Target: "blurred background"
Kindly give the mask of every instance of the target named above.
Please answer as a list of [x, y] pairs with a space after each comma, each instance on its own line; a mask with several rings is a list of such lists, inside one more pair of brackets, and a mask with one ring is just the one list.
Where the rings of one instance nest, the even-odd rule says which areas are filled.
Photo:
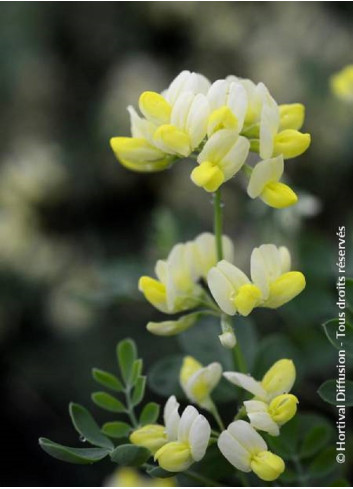
[[[325, 338], [320, 323], [336, 315], [335, 298], [336, 228], [346, 224], [349, 243], [352, 237], [353, 131], [353, 106], [336, 98], [330, 91], [329, 77], [352, 60], [353, 32], [353, 7], [351, 2], [72, 2], [3, 2], [0, 7], [0, 120], [1, 142], [0, 165], [0, 351], [2, 467], [0, 485], [78, 486], [102, 485], [114, 468], [108, 461], [89, 467], [65, 465], [48, 457], [37, 445], [38, 436], [46, 436], [64, 444], [78, 446], [80, 442], [69, 421], [67, 406], [70, 400], [89, 406], [100, 421], [108, 419], [90, 402], [90, 392], [96, 388], [90, 375], [91, 366], [114, 370], [116, 341], [128, 335], [135, 339], [148, 372], [160, 356], [180, 353], [182, 340], [153, 337], [145, 332], [146, 321], [162, 318], [137, 292], [137, 280], [141, 274], [152, 274], [155, 260], [166, 256], [175, 241], [193, 239], [199, 232], [212, 230], [211, 197], [193, 185], [189, 178], [192, 163], [186, 162], [159, 174], [137, 175], [118, 165], [109, 147], [109, 137], [130, 134], [126, 105], [137, 104], [139, 94], [146, 90], [162, 91], [183, 68], [204, 73], [211, 81], [232, 74], [266, 83], [278, 103], [303, 102], [307, 112], [304, 130], [312, 134], [312, 146], [303, 156], [287, 162], [286, 175], [301, 197], [298, 207], [275, 212], [247, 198], [241, 178], [232, 180], [224, 187], [225, 232], [235, 240], [237, 265], [247, 267], [252, 247], [268, 241], [290, 245], [297, 267], [305, 273], [308, 283], [305, 293], [277, 312], [261, 310], [254, 315], [261, 361], [291, 354], [299, 367], [299, 379], [296, 389], [303, 411], [313, 410], [335, 421], [334, 411], [315, 394], [322, 381], [335, 375], [336, 353]], [[163, 390], [157, 386], [149, 397], [164, 403]], [[352, 246], [347, 259], [349, 272], [353, 276]]]

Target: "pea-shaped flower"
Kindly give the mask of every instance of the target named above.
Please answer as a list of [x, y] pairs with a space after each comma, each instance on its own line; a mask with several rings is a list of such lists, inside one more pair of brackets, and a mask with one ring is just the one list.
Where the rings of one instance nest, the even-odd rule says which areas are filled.
[[183, 361], [179, 376], [181, 385], [188, 399], [192, 402], [207, 410], [212, 411], [215, 407], [210, 395], [213, 390], [220, 381], [222, 374], [222, 367], [219, 362], [214, 362], [205, 367], [194, 358], [190, 356], [186, 356]]
[[258, 400], [253, 400], [245, 401], [244, 404], [247, 414], [251, 424], [255, 429], [267, 432], [268, 433], [273, 436], [278, 436], [280, 432], [280, 427], [292, 419], [296, 414], [298, 401], [297, 397], [292, 394], [282, 394], [275, 397], [268, 403]]
[[249, 315], [255, 307], [278, 308], [296, 297], [305, 288], [305, 276], [299, 271], [290, 271], [291, 258], [288, 250], [284, 247], [278, 248], [270, 243], [254, 249], [251, 256], [251, 281], [244, 272], [226, 260], [221, 261], [208, 272], [208, 285], [213, 296], [220, 308], [229, 315], [239, 314], [245, 316]]
[[265, 481], [272, 481], [278, 478], [284, 471], [285, 465], [282, 459], [268, 450], [266, 442], [256, 431], [250, 424], [242, 420], [238, 420], [230, 424], [226, 430], [222, 432], [218, 440], [218, 447], [223, 455], [234, 467], [243, 472], [249, 472], [253, 471], [259, 478]]
[[273, 365], [265, 374], [261, 381], [258, 381], [249, 375], [238, 372], [224, 372], [224, 377], [229, 381], [235, 385], [242, 388], [256, 396], [256, 400], [260, 400], [268, 403], [278, 396], [289, 393], [293, 386], [296, 376], [296, 370], [293, 361], [289, 359], [281, 359], [273, 364]]
[[180, 419], [178, 426], [177, 440], [169, 442], [161, 447], [154, 455], [155, 459], [163, 469], [172, 472], [179, 472], [187, 470], [193, 463], [201, 460], [204, 456], [209, 442], [211, 430], [209, 423], [203, 415], [199, 414], [197, 410], [192, 406], [187, 406], [184, 411]]

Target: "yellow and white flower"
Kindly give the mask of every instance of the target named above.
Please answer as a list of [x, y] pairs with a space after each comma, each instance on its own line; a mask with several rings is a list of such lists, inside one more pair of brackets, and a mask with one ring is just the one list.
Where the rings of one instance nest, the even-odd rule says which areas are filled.
[[181, 386], [183, 389], [188, 399], [192, 402], [207, 410], [211, 410], [214, 408], [214, 404], [211, 398], [211, 393], [220, 381], [222, 374], [222, 367], [220, 363], [214, 362], [205, 367], [194, 358], [190, 356], [186, 356], [183, 361], [179, 377]]
[[241, 168], [247, 158], [250, 146], [249, 141], [244, 137], [239, 135], [235, 130], [225, 129], [221, 129], [214, 133], [208, 140], [199, 155], [197, 159], [199, 166], [194, 169], [191, 174], [191, 179], [197, 186], [202, 187], [209, 192], [214, 192], [226, 181], [233, 177]]
[[233, 384], [246, 390], [255, 396], [255, 400], [259, 400], [264, 402], [269, 403], [276, 398], [284, 394], [288, 394], [292, 388], [294, 384], [296, 376], [296, 370], [293, 361], [289, 359], [281, 359], [275, 363], [265, 374], [261, 381], [258, 381], [249, 375], [238, 372], [224, 372], [223, 374], [225, 378]]
[[259, 197], [268, 205], [275, 208], [283, 208], [288, 207], [296, 203], [298, 199], [297, 196], [290, 187], [280, 182], [280, 178], [282, 177], [284, 170], [284, 165], [283, 156], [277, 156], [277, 157], [259, 162], [252, 171], [247, 190], [248, 195], [253, 199]]
[[[158, 261], [155, 268], [157, 279], [145, 276], [141, 277], [139, 281], [139, 289], [153, 306], [165, 313], [171, 314], [193, 308], [197, 306], [206, 293], [202, 287], [197, 283], [202, 277], [206, 277], [209, 269], [217, 262], [215, 236], [209, 233], [202, 233], [195, 240], [175, 245], [169, 254], [167, 259]], [[233, 252], [233, 247], [228, 237], [223, 236], [223, 243], [226, 256], [232, 260]], [[166, 327], [169, 332], [172, 327], [170, 323]], [[179, 321], [175, 328], [183, 327]], [[159, 328], [155, 326], [150, 328]]]
[[278, 478], [283, 472], [285, 468], [284, 461], [278, 456], [269, 451], [265, 441], [250, 424], [242, 420], [238, 420], [231, 423], [226, 430], [222, 432], [218, 440], [218, 447], [223, 455], [234, 467], [243, 472], [249, 472], [253, 471], [259, 478], [265, 481], [272, 481]]
[[226, 260], [221, 261], [208, 272], [208, 285], [213, 296], [218, 305], [226, 314], [233, 315], [237, 313], [244, 316], [248, 316], [255, 307], [278, 308], [296, 297], [305, 288], [305, 276], [299, 271], [289, 271], [291, 262], [289, 251], [284, 247], [277, 247], [271, 244], [266, 244], [254, 249], [251, 256], [251, 281], [244, 272]]
[[152, 454], [156, 453], [159, 448], [171, 441], [175, 441], [177, 438], [180, 416], [178, 412], [180, 405], [176, 400], [175, 396], [171, 396], [165, 404], [163, 416], [164, 421], [164, 425], [156, 424], [149, 424], [137, 429], [130, 434], [130, 442], [138, 446], [144, 447], [150, 450]]
[[275, 397], [268, 403], [258, 400], [253, 400], [245, 401], [244, 404], [250, 423], [256, 430], [264, 431], [273, 436], [278, 436], [280, 432], [280, 427], [293, 418], [296, 414], [298, 401], [297, 397], [292, 394], [282, 394]]
[[166, 470], [172, 472], [181, 472], [187, 470], [193, 463], [201, 460], [204, 456], [209, 442], [211, 430], [210, 426], [206, 418], [202, 415], [198, 413], [197, 409], [192, 406], [187, 406], [184, 411], [178, 423], [177, 435], [174, 441], [170, 441], [164, 445], [155, 453], [154, 457], [161, 467]]

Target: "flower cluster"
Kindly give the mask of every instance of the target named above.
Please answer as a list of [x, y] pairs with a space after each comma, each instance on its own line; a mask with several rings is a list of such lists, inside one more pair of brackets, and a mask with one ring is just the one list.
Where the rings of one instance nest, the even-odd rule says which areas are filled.
[[[301, 155], [310, 146], [310, 135], [299, 131], [304, 121], [304, 106], [298, 103], [278, 105], [264, 84], [232, 76], [210, 83], [203, 75], [187, 71], [183, 71], [174, 79], [166, 90], [161, 93], [147, 91], [142, 93], [139, 99], [140, 116], [131, 105], [128, 109], [130, 116], [132, 137], [112, 137], [111, 146], [121, 164], [131, 170], [141, 172], [154, 172], [166, 169], [179, 159], [191, 156], [197, 160], [197, 166], [192, 170], [191, 177], [194, 184], [212, 193], [242, 169], [248, 178], [247, 194], [253, 199], [258, 197], [271, 207], [282, 208], [295, 204], [298, 198], [291, 188], [280, 181], [284, 171], [284, 160]], [[252, 167], [246, 163], [250, 151], [257, 153], [261, 160]]]

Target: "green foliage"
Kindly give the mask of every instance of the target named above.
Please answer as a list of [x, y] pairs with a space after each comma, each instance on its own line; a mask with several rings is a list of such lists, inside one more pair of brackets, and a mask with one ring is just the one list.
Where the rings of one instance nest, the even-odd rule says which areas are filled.
[[147, 403], [140, 414], [140, 423], [139, 425], [133, 408], [143, 401], [145, 391], [146, 377], [141, 375], [143, 363], [141, 359], [137, 359], [137, 352], [135, 343], [128, 338], [117, 345], [117, 356], [122, 382], [113, 374], [100, 369], [92, 369], [92, 375], [94, 380], [105, 387], [125, 396], [125, 400], [118, 399], [110, 394], [102, 391], [93, 393], [91, 397], [94, 403], [107, 411], [122, 414], [130, 418], [131, 424], [120, 420], [108, 422], [100, 428], [88, 410], [79, 404], [71, 403], [69, 407], [70, 416], [74, 427], [83, 439], [95, 448], [74, 448], [61, 445], [45, 438], [39, 439], [40, 447], [50, 455], [62, 461], [78, 464], [90, 464], [98, 461], [109, 455], [113, 461], [122, 465], [140, 466], [151, 456], [149, 451], [143, 448], [128, 444], [115, 446], [111, 439], [126, 439], [134, 428], [157, 420], [159, 413], [159, 406], [155, 403]]
[[129, 444], [125, 444], [117, 447], [115, 449], [110, 455], [113, 462], [123, 466], [139, 466], [145, 463], [151, 456], [151, 452], [145, 448], [134, 445]]
[[110, 450], [106, 448], [76, 448], [68, 447], [55, 443], [48, 439], [44, 438], [40, 438], [39, 443], [42, 449], [47, 453], [53, 457], [59, 460], [70, 463], [77, 464], [91, 464], [101, 460], [109, 454]]
[[[337, 405], [336, 394], [336, 380], [332, 379], [333, 380], [328, 380], [323, 383], [318, 390], [318, 393], [323, 400], [328, 403], [333, 405]], [[339, 405], [340, 404], [347, 406], [353, 406], [353, 381], [347, 380], [345, 382], [345, 401], [339, 401]]]

